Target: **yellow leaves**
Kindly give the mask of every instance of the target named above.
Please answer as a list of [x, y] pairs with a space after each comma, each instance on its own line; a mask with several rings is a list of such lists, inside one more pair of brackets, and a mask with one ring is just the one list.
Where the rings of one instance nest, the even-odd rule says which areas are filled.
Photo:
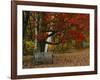
[[32, 40], [28, 41], [25, 41], [24, 44], [26, 45], [26, 49], [30, 50], [34, 48], [34, 44]]
[[55, 46], [53, 45], [48, 44], [48, 50], [50, 50], [50, 51], [55, 49]]

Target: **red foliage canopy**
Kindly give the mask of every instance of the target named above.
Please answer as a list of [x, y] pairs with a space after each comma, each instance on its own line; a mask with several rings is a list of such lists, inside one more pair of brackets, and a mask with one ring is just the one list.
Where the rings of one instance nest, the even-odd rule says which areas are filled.
[[[44, 25], [45, 23], [48, 28], [48, 24], [50, 24], [49, 28], [49, 30], [51, 26], [54, 31], [58, 31], [60, 33], [55, 33], [60, 36], [61, 36], [63, 30], [66, 30], [66, 33], [63, 34], [66, 34], [62, 37], [58, 37], [61, 38], [63, 38], [62, 42], [66, 41], [68, 39], [73, 39], [77, 41], [78, 42], [80, 42], [85, 39], [84, 34], [81, 32], [84, 31], [89, 32], [89, 14], [84, 14], [70, 13], [51, 13], [47, 12], [49, 13], [42, 13], [44, 14], [43, 17]], [[48, 35], [45, 33], [39, 33], [37, 37], [38, 41], [42, 41], [46, 39]], [[74, 26], [76, 29], [73, 30], [72, 27]], [[66, 28], [69, 27], [70, 26], [70, 28]], [[67, 36], [68, 34], [69, 36], [70, 37]]]

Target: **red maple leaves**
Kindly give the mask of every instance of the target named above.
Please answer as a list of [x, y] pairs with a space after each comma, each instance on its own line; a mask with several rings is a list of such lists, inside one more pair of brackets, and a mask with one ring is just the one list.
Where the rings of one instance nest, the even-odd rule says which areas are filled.
[[36, 37], [39, 43], [40, 42], [45, 41], [45, 40], [48, 36], [49, 35], [44, 32], [40, 32], [42, 33], [39, 33]]
[[[49, 27], [50, 28], [51, 26], [54, 31], [58, 31], [59, 32], [55, 34], [58, 35], [60, 40], [63, 42], [67, 41], [69, 39], [73, 39], [77, 41], [75, 42], [80, 42], [84, 40], [85, 38], [83, 32], [89, 32], [89, 14], [84, 14], [70, 13], [51, 13], [47, 12], [49, 13], [43, 13], [44, 15], [42, 19], [43, 19], [44, 25], [45, 23], [48, 28], [48, 24], [50, 24]], [[38, 41], [42, 41], [46, 39], [48, 36], [46, 33], [41, 33], [37, 35], [37, 39]], [[65, 35], [61, 37], [61, 34], [64, 34]], [[75, 29], [72, 29], [74, 25]], [[65, 32], [63, 33], [61, 32], [63, 31], [65, 30]], [[70, 28], [67, 27], [71, 26], [70, 27]]]

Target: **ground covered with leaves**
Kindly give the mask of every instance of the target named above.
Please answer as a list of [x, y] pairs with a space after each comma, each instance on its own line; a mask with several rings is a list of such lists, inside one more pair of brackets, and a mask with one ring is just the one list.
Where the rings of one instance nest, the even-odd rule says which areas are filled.
[[28, 55], [23, 57], [23, 68], [36, 68], [51, 67], [57, 67], [72, 66], [85, 66], [89, 65], [89, 49], [84, 49], [80, 50], [76, 50], [71, 52], [63, 53], [54, 53], [53, 56], [53, 63], [51, 64], [45, 64], [37, 65], [33, 65], [33, 56]]

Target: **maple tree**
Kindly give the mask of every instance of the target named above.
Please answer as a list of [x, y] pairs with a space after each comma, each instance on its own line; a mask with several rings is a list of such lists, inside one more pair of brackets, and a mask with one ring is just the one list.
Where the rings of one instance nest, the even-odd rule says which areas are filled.
[[[30, 16], [29, 13], [27, 13], [25, 14], [29, 17], [31, 16], [33, 18], [31, 18], [32, 23], [31, 26], [29, 27], [30, 29], [31, 39], [35, 40], [35, 38], [36, 38], [38, 42], [38, 46], [41, 52], [44, 52], [44, 49], [46, 44], [57, 45], [61, 44], [62, 46], [67, 43], [71, 42], [73, 39], [76, 43], [76, 45], [78, 48], [83, 46], [81, 46], [82, 41], [86, 40], [87, 38], [88, 36], [89, 38], [89, 14], [69, 13], [63, 13], [47, 12], [30, 12], [31, 15]], [[48, 42], [47, 40], [50, 36], [52, 40], [50, 41], [52, 42]], [[25, 17], [28, 19], [24, 19], [28, 22], [31, 23], [30, 21], [28, 21], [29, 19], [30, 18]], [[37, 35], [35, 35], [35, 27], [37, 30]], [[24, 24], [26, 25], [29, 23], [25, 24], [27, 23]]]

